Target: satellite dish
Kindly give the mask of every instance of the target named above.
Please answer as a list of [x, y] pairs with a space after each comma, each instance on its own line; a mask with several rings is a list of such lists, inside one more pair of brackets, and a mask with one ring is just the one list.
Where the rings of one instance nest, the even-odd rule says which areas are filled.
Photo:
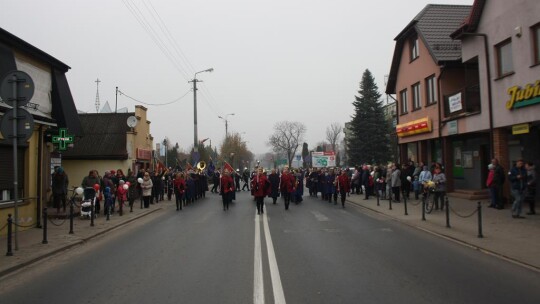
[[137, 125], [138, 121], [136, 117], [135, 116], [131, 116], [127, 118], [127, 124], [130, 128], [134, 128]]

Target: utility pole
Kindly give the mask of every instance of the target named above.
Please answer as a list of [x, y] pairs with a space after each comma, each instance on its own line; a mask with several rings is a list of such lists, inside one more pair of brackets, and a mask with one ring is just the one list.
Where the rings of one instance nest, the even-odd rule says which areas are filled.
[[194, 103], [194, 153], [198, 153], [198, 138], [197, 119], [197, 82], [201, 82], [203, 81], [196, 79], [196, 75], [203, 72], [211, 72], [215, 69], [211, 68], [210, 68], [205, 70], [197, 72], [194, 74], [194, 78], [192, 81], [188, 81], [193, 83]]
[[116, 94], [115, 109], [115, 113], [117, 113], [117, 108], [118, 94], [118, 86], [116, 86]]

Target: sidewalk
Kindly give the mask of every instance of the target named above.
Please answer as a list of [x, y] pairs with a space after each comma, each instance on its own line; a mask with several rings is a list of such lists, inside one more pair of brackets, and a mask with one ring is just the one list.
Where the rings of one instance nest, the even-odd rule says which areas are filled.
[[[69, 234], [69, 216], [67, 219], [59, 218], [49, 218], [47, 225], [47, 236], [48, 244], [42, 244], [43, 238], [43, 229], [37, 228], [33, 228], [23, 231], [19, 231], [18, 236], [19, 250], [15, 250], [15, 242], [13, 237], [12, 244], [12, 248], [13, 256], [6, 256], [7, 250], [7, 236], [0, 237], [0, 278], [5, 275], [52, 255], [72, 247], [82, 244], [91, 239], [118, 227], [125, 225], [142, 217], [167, 208], [172, 203], [165, 200], [157, 204], [151, 205], [149, 209], [141, 209], [136, 202], [132, 213], [129, 212], [129, 207], [124, 209], [123, 217], [116, 214], [110, 217], [108, 222], [102, 214], [95, 219], [93, 228], [90, 225], [90, 220], [74, 217], [74, 234]], [[7, 219], [7, 218], [2, 218], [2, 227]]]
[[[450, 228], [446, 228], [446, 216], [444, 211], [435, 210], [430, 214], [426, 214], [426, 221], [422, 221], [422, 204], [411, 196], [412, 200], [407, 201], [408, 215], [404, 215], [404, 203], [392, 203], [392, 210], [389, 210], [389, 200], [380, 200], [378, 207], [376, 197], [372, 197], [368, 200], [363, 200], [364, 195], [352, 195], [346, 200], [362, 207], [390, 217], [404, 224], [460, 242], [482, 251], [528, 267], [540, 272], [540, 215], [525, 215], [526, 219], [515, 219], [511, 217], [511, 212], [508, 206], [502, 210], [488, 208], [488, 200], [481, 201], [483, 238], [478, 238], [478, 214], [465, 218], [455, 215], [467, 216], [474, 212], [477, 207], [477, 202], [458, 198], [449, 197], [450, 213]], [[524, 205], [524, 213], [529, 209]]]

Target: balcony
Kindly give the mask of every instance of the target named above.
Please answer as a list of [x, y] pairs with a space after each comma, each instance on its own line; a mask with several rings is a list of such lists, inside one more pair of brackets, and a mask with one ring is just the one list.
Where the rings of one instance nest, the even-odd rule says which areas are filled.
[[443, 121], [479, 114], [481, 111], [481, 107], [480, 88], [479, 84], [469, 86], [465, 87], [460, 90], [444, 96], [444, 115], [445, 119]]

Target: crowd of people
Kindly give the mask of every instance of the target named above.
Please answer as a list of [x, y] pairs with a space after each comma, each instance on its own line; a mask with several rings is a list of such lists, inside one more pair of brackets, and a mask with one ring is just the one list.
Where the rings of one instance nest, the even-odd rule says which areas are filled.
[[[341, 204], [344, 209], [346, 197], [352, 195], [364, 195], [364, 201], [375, 195], [381, 199], [390, 199], [398, 203], [405, 199], [409, 200], [414, 194], [414, 199], [419, 200], [424, 193], [426, 185], [432, 187], [435, 209], [443, 210], [447, 182], [443, 165], [434, 162], [429, 166], [421, 162], [408, 161], [404, 164], [391, 163], [387, 165], [364, 165], [351, 168], [329, 168], [291, 169], [286, 165], [282, 170], [272, 169], [269, 173], [261, 167], [256, 167], [251, 172], [247, 167], [241, 172], [230, 168], [222, 170], [218, 168], [212, 172], [203, 171], [168, 169], [151, 171], [142, 169], [135, 173], [129, 169], [126, 176], [121, 169], [106, 171], [102, 177], [97, 170], [91, 170], [81, 183], [82, 188], [97, 187], [98, 191], [95, 210], [99, 215], [103, 203], [103, 213], [122, 215], [124, 203], [128, 203], [131, 212], [136, 200], [140, 200], [142, 208], [148, 208], [152, 205], [164, 200], [165, 195], [170, 202], [174, 194], [177, 211], [205, 196], [209, 186], [209, 178], [213, 184], [210, 192], [222, 195], [223, 211], [228, 211], [231, 202], [236, 199], [236, 191], [250, 191], [256, 202], [258, 214], [264, 213], [264, 198], [269, 197], [275, 205], [280, 196], [284, 202], [285, 209], [288, 210], [291, 202], [298, 204], [303, 201], [304, 187], [308, 189], [309, 195], [337, 205], [339, 195]], [[518, 160], [507, 175], [497, 159], [493, 159], [489, 165], [486, 185], [489, 190], [491, 208], [504, 209], [503, 188], [507, 176], [510, 183], [512, 201], [512, 218], [522, 218], [522, 204], [528, 202], [530, 215], [535, 214], [536, 180], [535, 166], [531, 163]], [[57, 167], [52, 177], [52, 194], [54, 206], [58, 213], [62, 207], [65, 213], [67, 189], [69, 180], [62, 167]]]

